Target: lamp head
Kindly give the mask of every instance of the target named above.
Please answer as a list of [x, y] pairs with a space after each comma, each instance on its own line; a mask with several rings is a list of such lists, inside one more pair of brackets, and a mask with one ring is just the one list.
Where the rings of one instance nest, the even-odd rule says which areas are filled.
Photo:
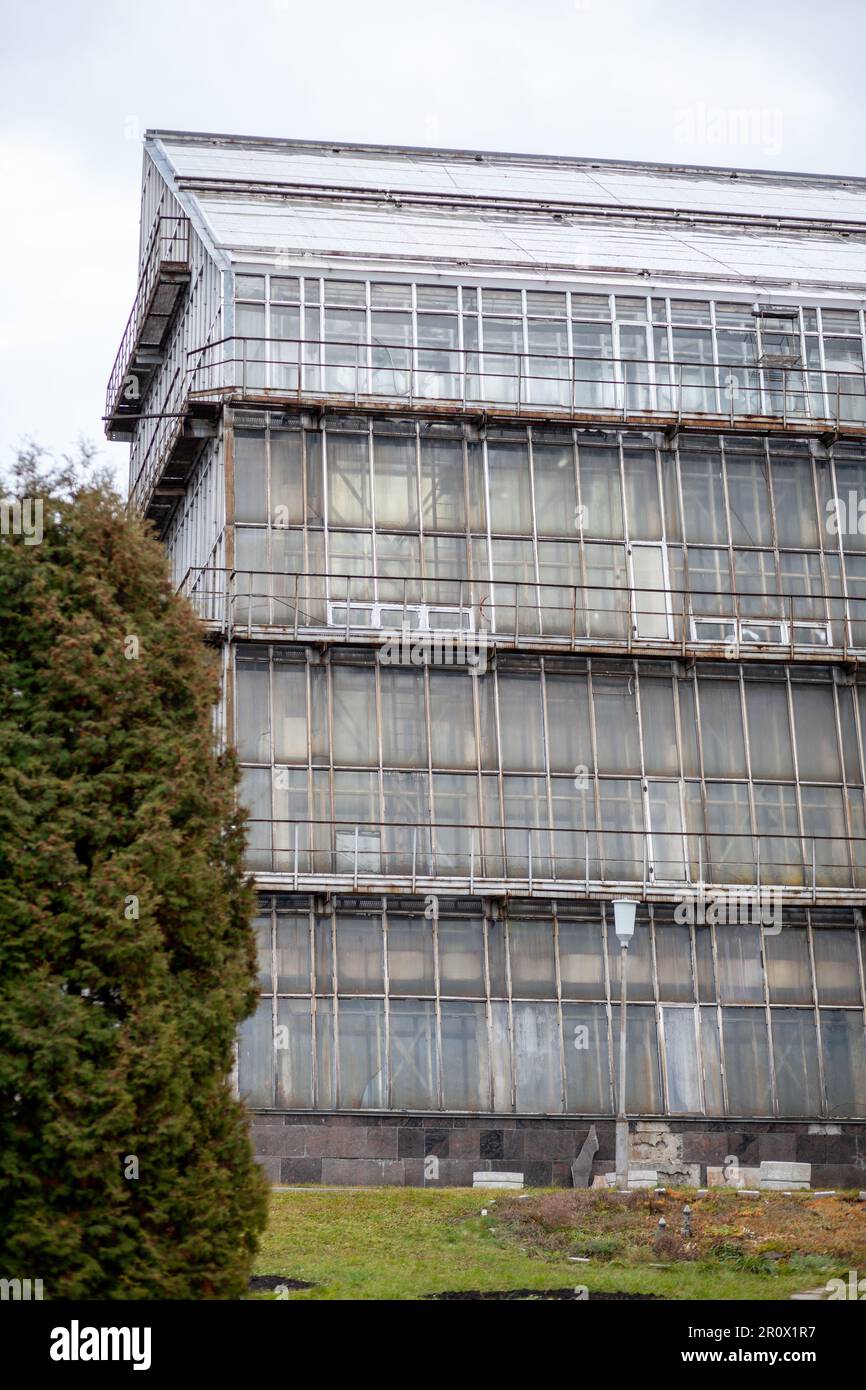
[[637, 903], [631, 900], [619, 900], [614, 902], [614, 928], [621, 947], [627, 948], [632, 938], [634, 932]]

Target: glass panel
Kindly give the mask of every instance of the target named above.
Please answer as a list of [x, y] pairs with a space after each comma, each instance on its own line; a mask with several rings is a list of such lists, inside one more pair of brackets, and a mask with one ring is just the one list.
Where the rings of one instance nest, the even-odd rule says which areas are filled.
[[797, 754], [800, 779], [810, 781], [841, 781], [841, 769], [837, 744], [835, 713], [832, 688], [828, 686], [807, 685], [795, 683], [792, 687], [795, 726], [797, 734]]
[[779, 1115], [812, 1117], [821, 1113], [821, 1108], [816, 1026], [812, 1010], [772, 1009], [771, 1023], [776, 1089]]
[[725, 1110], [723, 1093], [721, 1067], [721, 1053], [717, 1009], [713, 1008], [700, 1008], [702, 1068], [704, 1090], [705, 1110], [708, 1115], [723, 1115]]
[[366, 526], [371, 525], [371, 508], [368, 451], [368, 439], [366, 434], [340, 434], [329, 431], [327, 437], [327, 457], [329, 522], [333, 525]]
[[[604, 999], [605, 993], [602, 929], [600, 921], [576, 922], [559, 920], [558, 932], [561, 986], [563, 998], [580, 999]], [[566, 1047], [568, 1047], [568, 1035], [566, 1031]]]
[[375, 685], [373, 669], [334, 665], [332, 669], [334, 757], [336, 763], [374, 765], [378, 763], [378, 754], [375, 713]]
[[689, 453], [681, 450], [679, 456], [686, 530], [688, 543], [714, 543], [726, 544], [728, 540], [721, 462], [720, 456], [713, 453]]
[[271, 1000], [267, 998], [259, 1002], [254, 1013], [241, 1023], [239, 1033], [238, 1060], [238, 1087], [241, 1098], [251, 1107], [272, 1107], [274, 1103], [274, 1041]]
[[418, 496], [414, 437], [390, 437], [376, 435], [373, 442], [376, 526], [418, 529]]
[[806, 928], [788, 926], [776, 935], [767, 934], [764, 938], [764, 944], [770, 999], [771, 1003], [784, 1004], [812, 1003], [811, 972]]
[[438, 1065], [435, 1005], [433, 1001], [394, 999], [390, 1005], [391, 1101], [391, 1108], [429, 1110], [438, 1108]]
[[288, 1108], [309, 1109], [313, 1106], [312, 1025], [311, 1004], [310, 999], [277, 999], [276, 1030], [276, 1105]]
[[279, 993], [306, 993], [310, 990], [311, 978], [310, 943], [310, 922], [306, 914], [296, 916], [278, 912], [276, 918], [276, 953], [277, 989]]
[[469, 1111], [487, 1111], [490, 1107], [490, 1084], [486, 1008], [483, 1003], [443, 999], [441, 1006], [443, 1104], [446, 1110]]
[[[638, 906], [635, 931], [627, 951], [627, 1000], [652, 1000], [654, 996], [652, 939], [646, 906]], [[620, 974], [622, 951], [613, 928], [612, 911], [608, 910], [607, 940], [609, 981], [611, 998], [620, 998]]]
[[518, 771], [542, 771], [544, 767], [541, 686], [538, 674], [525, 676], [513, 674], [499, 674], [498, 684], [501, 752], [503, 769]]
[[546, 445], [533, 439], [533, 470], [534, 478], [537, 534], [549, 536], [573, 536], [577, 529], [577, 501], [574, 451], [572, 445]]
[[382, 928], [381, 917], [362, 918], [337, 916], [336, 924], [337, 985], [339, 993], [382, 993], [384, 989]]
[[716, 928], [716, 956], [718, 965], [720, 998], [722, 1003], [757, 1003], [763, 1001], [763, 975], [761, 945], [761, 933], [760, 928], [735, 924], [718, 924]]
[[756, 777], [794, 778], [794, 771], [786, 687], [783, 683], [766, 683], [747, 681], [745, 686], [752, 774]]
[[856, 935], [853, 931], [836, 929], [815, 929], [812, 936], [818, 998], [819, 1004], [835, 1004], [860, 1005], [861, 1001]]
[[385, 766], [402, 767], [427, 767], [427, 733], [425, 715], [424, 672], [420, 670], [402, 670], [382, 666], [380, 673], [380, 684], [382, 704], [382, 728], [383, 762]]
[[642, 880], [646, 861], [646, 850], [643, 820], [643, 811], [640, 781], [633, 781], [604, 779], [599, 784], [605, 877], [614, 880]]
[[586, 1114], [610, 1114], [612, 1109], [607, 1014], [604, 1005], [578, 1004], [564, 1004], [563, 1009], [563, 1023], [566, 1091], [566, 1110], [571, 1113]]
[[859, 1011], [823, 1009], [819, 1013], [824, 1059], [825, 1084], [827, 1093], [828, 1113], [832, 1116], [866, 1116], [866, 1039], [864, 1035], [863, 1014]]
[[[658, 1114], [662, 1112], [657, 1026], [654, 1007], [628, 1005], [627, 1012], [626, 1111], [631, 1114]], [[618, 1004], [612, 1008], [612, 1042], [614, 1065], [614, 1093], [618, 1096], [620, 1010]]]
[[732, 783], [708, 783], [706, 787], [706, 812], [710, 866], [710, 878], [720, 882], [755, 882], [754, 853], [751, 832], [751, 819], [747, 785]]
[[515, 1003], [513, 1007], [513, 1027], [515, 1064], [516, 1110], [525, 1113], [559, 1113], [562, 1109], [562, 1090], [558, 1010], [555, 1004]]
[[593, 689], [599, 768], [603, 772], [624, 772], [639, 773], [641, 761], [633, 677], [627, 680], [600, 676], [593, 679]]
[[625, 450], [623, 456], [625, 488], [628, 517], [628, 531], [631, 540], [659, 540], [662, 536], [662, 523], [655, 454]]
[[664, 1008], [663, 1013], [663, 1025], [668, 1112], [674, 1114], [701, 1114], [702, 1108], [698, 1054], [694, 1011], [690, 1009]]
[[508, 926], [512, 993], [513, 997], [550, 998], [556, 995], [553, 930], [552, 923], [535, 920], [526, 921], [510, 920]]
[[405, 918], [389, 915], [387, 933], [389, 992], [393, 994], [412, 994], [431, 995], [435, 993], [432, 923], [422, 917]]
[[488, 459], [491, 527], [492, 531], [510, 534], [532, 534], [532, 517], [528, 447], [522, 444], [490, 443], [488, 447]]
[[772, 476], [778, 538], [778, 545], [800, 548], [816, 548], [819, 544], [818, 525], [813, 484], [811, 460], [804, 458], [784, 458], [774, 457]]
[[711, 680], [705, 678], [700, 680], [700, 716], [703, 750], [704, 772], [706, 776], [746, 776], [746, 765], [739, 683], [734, 681]]
[[647, 774], [677, 774], [679, 770], [672, 684], [670, 679], [658, 680], [641, 676], [639, 689], [644, 750], [644, 767]]
[[623, 537], [623, 515], [618, 450], [584, 447], [580, 451], [580, 473], [581, 503], [583, 510], [583, 532], [588, 536], [613, 539]]
[[307, 752], [306, 667], [295, 666], [276, 660], [274, 664], [273, 683], [274, 756], [276, 762], [307, 762]]
[[551, 772], [568, 772], [576, 776], [581, 768], [588, 772], [593, 765], [591, 743], [587, 681], [585, 676], [570, 676], [555, 674], [545, 674], [548, 730], [548, 749]]
[[464, 487], [463, 444], [455, 440], [430, 440], [422, 437], [420, 454], [421, 468], [421, 509], [425, 531], [463, 531], [466, 526], [466, 503]]
[[234, 439], [234, 519], [239, 522], [266, 522], [268, 517], [266, 449], [264, 433], [251, 434], [236, 432]]
[[329, 999], [315, 999], [314, 1004], [314, 1011], [316, 1038], [316, 1102], [319, 1109], [334, 1109], [337, 1104], [337, 1084], [336, 1067], [337, 1053], [335, 1037], [335, 1026], [333, 1001]]
[[439, 958], [440, 991], [442, 995], [481, 996], [485, 995], [483, 922], [479, 919], [459, 920], [440, 918], [437, 927]]
[[237, 729], [236, 744], [239, 758], [260, 763], [270, 763], [269, 694], [269, 676], [267, 660], [251, 661], [238, 658], [236, 673], [236, 721]]
[[732, 538], [733, 544], [758, 545], [769, 545], [773, 544], [772, 519], [769, 494], [767, 462], [763, 457], [744, 457], [728, 453], [726, 462]]
[[767, 1026], [765, 1012], [758, 1009], [728, 1008], [722, 1010], [725, 1066], [728, 1095], [728, 1110], [730, 1115], [773, 1115], [770, 1083]]
[[690, 931], [688, 926], [657, 925], [655, 929], [655, 941], [659, 994], [661, 1000], [691, 1002], [695, 999], [693, 978]]
[[433, 763], [436, 767], [459, 769], [477, 767], [477, 761], [473, 693], [473, 680], [462, 673], [445, 673], [430, 671], [431, 730]]
[[385, 1108], [387, 1095], [384, 1000], [360, 999], [341, 999], [338, 1012], [339, 1048], [340, 1106], [344, 1108]]

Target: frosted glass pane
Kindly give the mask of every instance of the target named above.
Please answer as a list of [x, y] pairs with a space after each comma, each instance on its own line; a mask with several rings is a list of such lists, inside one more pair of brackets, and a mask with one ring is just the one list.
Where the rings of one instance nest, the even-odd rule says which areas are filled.
[[604, 999], [605, 993], [601, 922], [573, 922], [560, 920], [558, 930], [561, 985], [563, 998], [580, 999]]
[[764, 683], [749, 680], [745, 685], [752, 773], [754, 777], [786, 779], [794, 776], [793, 757], [789, 722], [786, 686], [782, 683]]
[[440, 918], [437, 927], [438, 936], [440, 991], [442, 995], [466, 995], [477, 996], [485, 994], [483, 924], [481, 919], [464, 921]]
[[777, 1100], [780, 1116], [813, 1116], [821, 1113], [816, 1026], [813, 1011], [788, 1009], [773, 1009], [771, 1016], [771, 1024]]
[[659, 993], [660, 999], [672, 1001], [693, 1001], [695, 997], [692, 964], [690, 931], [688, 926], [657, 925], [655, 929], [655, 940]]
[[673, 698], [673, 688], [670, 680], [656, 680], [640, 677], [640, 696], [644, 749], [644, 759], [645, 771], [649, 774], [678, 774], [679, 768]]
[[557, 1006], [553, 1004], [541, 1004], [515, 1003], [513, 1008], [516, 1102], [516, 1111], [526, 1113], [559, 1113], [562, 1109], [562, 1087], [559, 1045], [559, 1023]]
[[273, 680], [274, 758], [276, 762], [307, 762], [307, 717], [306, 670], [304, 666], [275, 662]]
[[433, 994], [435, 990], [433, 954], [433, 937], [432, 922], [422, 917], [405, 918], [389, 915], [387, 934], [389, 989], [392, 994]]
[[433, 1001], [409, 1000], [397, 999], [390, 1004], [391, 1106], [397, 1109], [431, 1110], [438, 1108], [438, 1058], [437, 1054], [435, 1005]]
[[337, 959], [337, 980], [339, 992], [366, 993], [382, 993], [384, 989], [383, 966], [382, 928], [381, 917], [368, 918], [338, 917], [336, 927]]
[[427, 738], [425, 712], [424, 672], [419, 670], [402, 670], [383, 667], [380, 673], [382, 708], [383, 765], [397, 767], [427, 767]]
[[[662, 1110], [657, 1027], [654, 1007], [628, 1005], [627, 1011], [627, 1064], [626, 1109], [629, 1114], [659, 1114]], [[619, 1083], [619, 1022], [620, 1010], [618, 1004], [612, 1008], [612, 1041], [614, 1065], [614, 1091], [616, 1100]]]
[[757, 927], [721, 924], [716, 926], [716, 952], [719, 975], [720, 1000], [725, 1003], [763, 1002], [763, 977], [761, 947], [761, 930]]
[[486, 1008], [485, 1004], [443, 999], [441, 1011], [443, 1105], [446, 1110], [487, 1111], [490, 1107], [490, 1088]]
[[528, 921], [510, 920], [508, 927], [511, 971], [512, 993], [513, 997], [552, 998], [556, 996], [556, 986], [554, 958], [553, 924], [542, 920]]
[[772, 1115], [766, 1018], [762, 1009], [729, 1009], [722, 1010], [725, 1067], [728, 1095], [728, 1112], [732, 1115]]
[[310, 999], [277, 999], [277, 1026], [275, 1035], [276, 1077], [276, 1105], [291, 1108], [310, 1108], [313, 1102], [312, 1085], [312, 1027]]
[[262, 763], [270, 763], [269, 708], [269, 675], [267, 661], [254, 664], [238, 661], [236, 673], [236, 741], [238, 754], [241, 759]]
[[239, 1032], [238, 1065], [238, 1086], [240, 1095], [249, 1106], [270, 1107], [274, 1105], [274, 1044], [271, 999], [264, 999], [259, 1002], [254, 1013], [242, 1022]]
[[861, 1001], [856, 935], [852, 930], [815, 929], [812, 935], [818, 997], [820, 1004], [842, 1004], [859, 1005]]
[[543, 729], [540, 678], [538, 674], [526, 676], [500, 674], [498, 678], [500, 737], [503, 769], [518, 771], [544, 771]]
[[473, 768], [477, 766], [477, 759], [473, 696], [474, 680], [461, 673], [448, 674], [430, 672], [430, 685], [432, 753], [434, 766], [447, 769]]
[[375, 677], [374, 670], [335, 665], [332, 669], [334, 756], [336, 762], [351, 765], [378, 764], [375, 711]]
[[745, 776], [746, 764], [739, 682], [701, 679], [699, 692], [701, 728], [705, 776]]
[[566, 1110], [571, 1113], [588, 1114], [610, 1114], [612, 1106], [608, 1041], [607, 1010], [603, 1004], [563, 1004], [563, 1027], [566, 1093]]
[[384, 1003], [380, 1000], [358, 999], [340, 1000], [338, 1019], [339, 1041], [339, 1080], [340, 1106], [346, 1108], [384, 1108], [387, 1096], [387, 1075], [385, 1049]]
[[308, 914], [290, 915], [278, 911], [276, 919], [276, 946], [277, 990], [281, 993], [307, 993], [310, 988], [310, 930]]
[[667, 1083], [668, 1112], [674, 1114], [700, 1114], [702, 1110], [699, 1070], [699, 1056], [697, 1046], [694, 1011], [690, 1009], [678, 1009], [666, 1008], [663, 1012], [665, 1067]]
[[825, 1009], [819, 1012], [824, 1058], [825, 1081], [829, 1115], [834, 1116], [866, 1117], [866, 1044], [862, 1013], [858, 1010], [854, 1011]]
[[792, 926], [786, 928], [783, 922], [783, 930], [777, 935], [764, 935], [764, 948], [771, 1003], [784, 1004], [811, 1003], [812, 998], [811, 981], [811, 970], [806, 929]]
[[801, 781], [841, 781], [841, 770], [837, 745], [835, 715], [832, 687], [828, 686], [811, 686], [795, 683], [792, 687], [797, 744], [798, 767]]

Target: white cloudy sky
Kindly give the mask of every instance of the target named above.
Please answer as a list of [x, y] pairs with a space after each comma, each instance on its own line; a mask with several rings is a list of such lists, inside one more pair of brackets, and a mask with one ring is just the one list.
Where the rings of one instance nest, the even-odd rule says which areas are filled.
[[866, 92], [862, 64], [866, 11], [860, 0], [592, 0], [286, 0], [113, 0], [0, 0], [0, 265], [0, 462], [28, 435], [54, 450], [68, 449], [82, 436], [102, 443], [103, 454], [125, 479], [127, 447], [101, 441], [104, 388], [134, 290], [142, 132], [147, 127], [674, 161], [866, 175]]

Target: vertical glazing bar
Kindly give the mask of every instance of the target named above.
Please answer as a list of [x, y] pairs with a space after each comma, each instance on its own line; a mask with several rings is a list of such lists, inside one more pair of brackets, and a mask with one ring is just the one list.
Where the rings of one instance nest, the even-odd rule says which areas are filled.
[[295, 821], [294, 830], [294, 889], [297, 890], [298, 886], [298, 860], [299, 838], [299, 824]]
[[353, 868], [353, 885], [357, 890], [358, 882], [358, 863], [359, 841], [359, 828], [357, 823], [354, 828]]

